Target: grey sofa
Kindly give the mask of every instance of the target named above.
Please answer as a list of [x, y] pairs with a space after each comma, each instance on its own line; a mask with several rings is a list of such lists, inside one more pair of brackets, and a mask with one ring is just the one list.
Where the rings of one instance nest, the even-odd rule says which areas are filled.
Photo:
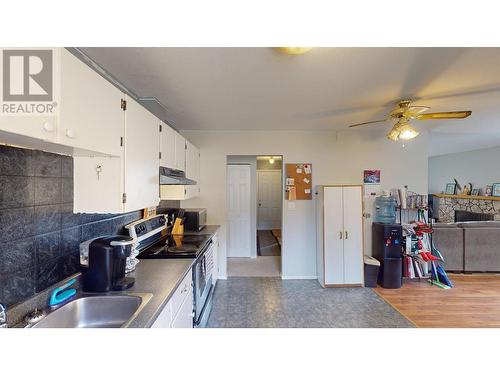
[[445, 269], [449, 271], [472, 272], [500, 272], [500, 221], [485, 221], [483, 222], [443, 223], [438, 223], [434, 224], [434, 232], [433, 239], [434, 243], [444, 256], [445, 260]]

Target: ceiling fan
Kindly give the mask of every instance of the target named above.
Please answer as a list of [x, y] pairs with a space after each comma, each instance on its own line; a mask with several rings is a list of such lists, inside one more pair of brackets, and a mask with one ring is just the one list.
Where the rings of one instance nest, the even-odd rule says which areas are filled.
[[431, 107], [418, 105], [412, 105], [412, 100], [408, 99], [405, 99], [398, 102], [396, 106], [388, 115], [387, 119], [371, 121], [349, 125], [349, 127], [354, 127], [378, 123], [386, 122], [391, 120], [395, 122], [391, 130], [387, 134], [387, 138], [393, 141], [404, 140], [409, 140], [414, 138], [420, 134], [410, 125], [410, 120], [430, 120], [453, 119], [462, 119], [471, 115], [472, 111], [439, 112], [431, 113], [423, 113]]

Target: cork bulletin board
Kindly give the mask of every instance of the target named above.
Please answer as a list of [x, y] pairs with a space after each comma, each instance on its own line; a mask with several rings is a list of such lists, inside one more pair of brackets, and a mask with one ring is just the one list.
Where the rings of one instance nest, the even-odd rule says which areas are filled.
[[293, 163], [291, 164], [286, 164], [285, 195], [285, 200], [312, 200], [312, 165], [309, 163]]

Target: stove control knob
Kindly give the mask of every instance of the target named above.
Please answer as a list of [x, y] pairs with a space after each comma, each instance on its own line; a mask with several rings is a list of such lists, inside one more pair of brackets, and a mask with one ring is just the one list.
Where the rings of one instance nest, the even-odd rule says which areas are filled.
[[160, 217], [158, 221], [160, 224], [160, 225], [164, 225], [166, 222], [166, 221], [165, 217], [161, 216], [163, 217]]

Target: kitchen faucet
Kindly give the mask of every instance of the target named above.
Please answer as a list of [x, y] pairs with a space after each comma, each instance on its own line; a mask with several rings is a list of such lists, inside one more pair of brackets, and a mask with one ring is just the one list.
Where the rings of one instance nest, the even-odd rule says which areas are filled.
[[7, 328], [7, 313], [6, 306], [2, 303], [0, 303], [0, 328]]

